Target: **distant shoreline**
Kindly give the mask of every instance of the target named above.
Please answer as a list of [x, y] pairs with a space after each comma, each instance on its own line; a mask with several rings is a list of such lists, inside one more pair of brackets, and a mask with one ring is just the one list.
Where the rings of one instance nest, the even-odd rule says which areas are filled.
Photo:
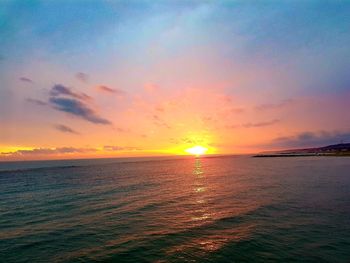
[[254, 155], [253, 157], [298, 157], [319, 156], [326, 156], [330, 157], [343, 156], [350, 156], [350, 144], [348, 143], [342, 143], [340, 144], [330, 145], [322, 147], [316, 148], [312, 148], [296, 149], [286, 150], [271, 152], [267, 152]]
[[258, 158], [264, 158], [283, 157], [310, 157], [314, 156], [321, 157], [350, 157], [350, 152], [348, 153], [340, 153], [322, 154], [317, 153], [311, 154], [260, 154], [254, 155], [251, 157]]

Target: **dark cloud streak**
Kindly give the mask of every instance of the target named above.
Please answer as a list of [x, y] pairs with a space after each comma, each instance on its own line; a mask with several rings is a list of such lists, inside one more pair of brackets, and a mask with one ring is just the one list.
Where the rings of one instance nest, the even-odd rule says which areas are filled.
[[100, 91], [108, 93], [111, 93], [122, 96], [123, 95], [125, 95], [125, 91], [118, 89], [114, 88], [110, 88], [110, 87], [103, 85], [99, 85], [101, 86], [97, 86], [97, 89]]
[[49, 100], [50, 104], [57, 110], [71, 114], [82, 118], [90, 122], [97, 124], [101, 124], [106, 125], [111, 123], [110, 121], [99, 116], [91, 109], [85, 104], [82, 102], [78, 100], [69, 98], [63, 98], [51, 97]]
[[106, 119], [101, 117], [89, 106], [88, 102], [92, 100], [92, 98], [84, 93], [77, 93], [71, 90], [71, 89], [60, 84], [55, 84], [50, 91], [50, 95], [49, 102], [52, 107], [57, 110], [71, 114], [86, 120], [92, 123], [106, 125], [112, 123]]
[[248, 123], [241, 125], [245, 128], [252, 128], [261, 127], [270, 126], [278, 123], [281, 121], [278, 119], [274, 119], [274, 120], [262, 122], [252, 123]]
[[60, 84], [55, 84], [57, 85], [54, 85], [50, 92], [50, 95], [55, 97], [58, 96], [63, 95], [72, 97], [78, 99], [86, 101], [93, 99], [91, 97], [84, 93], [77, 93], [72, 91], [71, 89]]
[[254, 123], [249, 122], [244, 124], [238, 124], [226, 125], [225, 128], [228, 129], [246, 128], [256, 128], [269, 126], [274, 125], [281, 122], [280, 121], [279, 119], [272, 119], [274, 120], [258, 122]]
[[65, 133], [69, 133], [77, 135], [79, 134], [81, 134], [71, 128], [65, 125], [59, 124], [58, 124], [54, 126], [57, 130]]
[[19, 80], [26, 83], [30, 83], [30, 84], [34, 83], [33, 80], [30, 79], [26, 77], [20, 77]]

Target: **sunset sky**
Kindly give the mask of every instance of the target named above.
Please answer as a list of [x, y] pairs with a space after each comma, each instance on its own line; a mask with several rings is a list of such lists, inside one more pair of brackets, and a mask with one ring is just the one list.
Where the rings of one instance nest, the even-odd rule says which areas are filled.
[[211, 154], [250, 153], [268, 150], [326, 145], [350, 140], [350, 1], [0, 1], [0, 160], [42, 159], [186, 154], [185, 149], [197, 145], [208, 148]]

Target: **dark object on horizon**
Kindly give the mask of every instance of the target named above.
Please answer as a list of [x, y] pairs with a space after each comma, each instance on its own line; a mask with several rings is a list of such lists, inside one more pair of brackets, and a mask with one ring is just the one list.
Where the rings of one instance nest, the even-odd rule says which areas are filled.
[[306, 156], [350, 156], [350, 143], [339, 143], [341, 144], [330, 145], [322, 147], [314, 148], [293, 149], [287, 150], [269, 152], [265, 152], [254, 156], [252, 157], [285, 157]]

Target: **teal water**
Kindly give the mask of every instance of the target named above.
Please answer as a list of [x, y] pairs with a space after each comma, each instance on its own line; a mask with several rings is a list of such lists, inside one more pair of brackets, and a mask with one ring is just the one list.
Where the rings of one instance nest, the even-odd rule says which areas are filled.
[[45, 163], [37, 162], [26, 168], [26, 164], [0, 164], [0, 179], [0, 262], [217, 262], [350, 262], [350, 158], [343, 157], [263, 158], [233, 157], [139, 160], [135, 161], [91, 160], [81, 163], [64, 161]]

